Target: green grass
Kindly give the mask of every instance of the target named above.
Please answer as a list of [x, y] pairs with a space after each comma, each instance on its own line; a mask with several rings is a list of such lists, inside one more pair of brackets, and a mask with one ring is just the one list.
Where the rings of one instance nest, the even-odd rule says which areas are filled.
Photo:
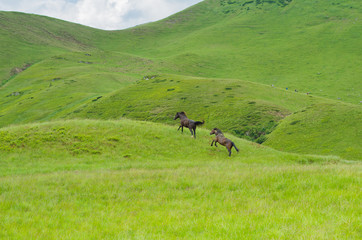
[[[67, 118], [118, 119], [123, 117], [171, 124], [175, 124], [173, 118], [178, 111], [185, 111], [192, 120], [205, 120], [205, 127], [211, 129], [216, 127], [240, 137], [261, 143], [268, 139], [266, 144], [281, 150], [302, 153], [336, 155], [351, 159], [361, 159], [362, 151], [359, 131], [356, 132], [356, 127], [360, 126], [361, 108], [356, 105], [342, 103], [304, 94], [245, 81], [228, 79], [210, 79], [171, 75], [162, 75], [155, 77], [149, 77], [104, 97], [96, 102], [88, 101], [81, 107], [73, 111]], [[289, 124], [294, 121], [298, 121], [298, 124]]]
[[194, 76], [239, 79], [267, 84], [282, 88], [297, 89], [301, 92], [311, 92], [315, 95], [356, 104], [361, 102], [361, 91], [360, 80], [361, 50], [359, 46], [362, 34], [361, 20], [361, 6], [354, 0], [322, 1], [307, 0], [299, 1], [273, 1], [254, 1], [245, 5], [246, 0], [231, 1], [221, 1], [207, 0], [163, 20], [120, 31], [102, 31], [45, 17], [27, 14], [2, 12], [0, 16], [8, 25], [1, 25], [1, 40], [7, 48], [0, 49], [2, 58], [0, 75], [4, 81], [8, 80], [12, 68], [22, 66], [26, 63], [34, 63], [54, 55], [71, 51], [81, 51], [98, 50], [117, 53], [126, 53], [161, 63], [157, 66], [151, 66], [154, 73], [159, 72]]
[[[0, 109], [0, 127], [16, 123], [21, 123], [37, 121], [44, 121], [62, 116], [72, 111], [87, 100], [94, 101], [116, 89], [120, 89], [130, 84], [140, 78], [140, 76], [132, 73], [129, 69], [134, 69], [140, 73], [147, 73], [148, 69], [143, 65], [141, 59], [126, 55], [96, 51], [94, 52], [80, 52], [64, 54], [51, 57], [33, 65], [25, 71], [20, 73], [5, 85], [0, 91], [0, 103], [2, 107]], [[130, 66], [124, 64], [123, 61], [131, 61], [136, 62], [138, 59], [138, 64], [134, 64]]]
[[332, 102], [324, 103], [314, 104], [300, 111], [281, 121], [277, 129], [268, 136], [268, 139], [265, 144], [279, 150], [301, 153], [310, 153], [328, 155], [338, 155], [344, 158], [355, 159], [361, 159], [362, 153], [362, 147], [361, 142], [362, 136], [362, 132], [359, 130], [361, 126], [360, 120], [362, 117], [362, 110], [357, 106], [349, 104], [338, 104]]
[[[0, 127], [15, 124], [78, 117], [99, 118], [103, 119], [123, 117], [169, 123], [174, 111], [185, 110], [193, 118], [205, 118], [207, 127], [217, 126], [229, 132], [247, 139], [262, 142], [267, 139], [264, 135], [278, 128], [279, 121], [291, 113], [298, 112], [298, 118], [309, 118], [302, 110], [314, 104], [338, 104], [339, 116], [344, 115], [350, 110], [337, 102], [320, 99], [315, 96], [354, 104], [352, 116], [358, 116], [360, 109], [361, 43], [361, 5], [352, 0], [324, 1], [248, 1], [244, 0], [226, 1], [207, 0], [163, 20], [120, 31], [103, 31], [46, 17], [12, 12], [0, 12], [0, 18], [4, 24], [0, 25], [0, 41], [6, 48], [0, 48]], [[324, 130], [343, 124], [343, 117], [337, 117], [335, 122], [329, 122], [323, 125], [315, 121], [305, 120], [311, 123], [305, 128], [289, 125], [295, 131], [313, 132], [316, 137], [310, 142], [318, 147], [310, 147], [301, 134], [292, 135], [294, 144], [279, 138], [282, 134], [274, 134], [267, 143], [280, 149], [313, 154], [333, 154], [359, 160], [360, 151], [358, 134], [346, 134], [343, 127], [335, 128], [339, 137], [329, 136], [334, 133]], [[156, 85], [136, 82], [146, 75], [157, 75], [184, 80], [179, 83], [163, 82]], [[347, 118], [347, 124], [353, 133], [361, 126], [357, 118]], [[29, 65], [23, 72], [14, 75], [14, 71]], [[328, 138], [330, 145], [322, 144], [324, 138]], [[328, 114], [328, 108], [323, 108], [321, 115]], [[311, 92], [313, 97], [307, 98], [305, 92]], [[151, 88], [148, 94], [143, 87]], [[294, 94], [295, 88], [300, 94]], [[288, 92], [280, 90], [288, 88]]]
[[[276, 4], [266, 4], [256, 6], [256, 2], [249, 4], [250, 10], [246, 10], [242, 5], [247, 0], [241, 0], [231, 4], [222, 4], [218, 1], [205, 1], [193, 7], [159, 22], [144, 25], [117, 33], [113, 33], [114, 38], [105, 41], [103, 45], [98, 45], [103, 49], [133, 53], [153, 59], [163, 59], [167, 66], [163, 72], [195, 76], [240, 79], [274, 85], [283, 88], [296, 89], [303, 93], [310, 92], [316, 95], [334, 99], [340, 98], [344, 101], [357, 104], [361, 101], [360, 97], [361, 88], [359, 83], [361, 74], [361, 50], [358, 46], [361, 41], [361, 6], [355, 1], [346, 0], [333, 2], [327, 1], [316, 2], [312, 0], [293, 1], [287, 6], [281, 7]], [[114, 39], [118, 33], [121, 44], [114, 45]], [[226, 8], [233, 11], [225, 13]]]
[[[207, 0], [163, 20], [120, 31], [104, 31], [37, 15], [0, 11], [0, 44], [0, 76], [0, 239], [60, 238], [65, 239], [361, 239], [361, 162], [361, 135], [361, 35], [361, 5], [355, 0], [320, 1], [308, 0], [277, 1]], [[191, 119], [206, 121], [205, 125], [197, 130], [197, 139], [192, 139], [186, 129], [184, 135], [177, 131], [180, 122], [172, 120], [176, 112], [185, 110]], [[241, 151], [230, 156], [224, 147], [211, 147], [210, 128], [220, 127]], [[259, 142], [265, 141], [262, 146], [236, 136]]]
[[192, 139], [189, 135], [176, 132], [177, 124], [171, 127], [159, 124], [126, 120], [116, 121], [94, 121], [74, 120], [6, 127], [0, 130], [0, 174], [0, 215], [1, 237], [16, 239], [43, 238], [79, 239], [90, 238], [127, 239], [149, 238], [176, 239], [268, 239], [272, 238], [285, 239], [359, 239], [361, 235], [361, 195], [360, 191], [361, 165], [357, 162], [348, 162], [336, 157], [309, 156], [284, 153], [230, 136], [240, 150], [229, 158], [224, 147], [210, 147], [211, 137], [206, 129], [200, 129], [198, 139]]

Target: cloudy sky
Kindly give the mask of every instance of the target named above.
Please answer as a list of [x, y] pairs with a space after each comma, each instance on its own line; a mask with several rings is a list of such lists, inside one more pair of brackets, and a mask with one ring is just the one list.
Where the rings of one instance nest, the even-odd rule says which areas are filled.
[[195, 4], [203, 0], [0, 0], [0, 10], [5, 11], [16, 11], [39, 14], [57, 18], [101, 29], [111, 30], [128, 28], [140, 24], [161, 19]]

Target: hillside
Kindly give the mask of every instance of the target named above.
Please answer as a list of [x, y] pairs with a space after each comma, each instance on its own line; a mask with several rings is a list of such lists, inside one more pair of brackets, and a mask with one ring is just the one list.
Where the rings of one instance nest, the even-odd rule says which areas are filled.
[[[360, 159], [362, 146], [360, 141], [361, 83], [362, 50], [359, 46], [362, 40], [361, 7], [358, 2], [350, 0], [338, 0], [332, 2], [308, 0], [300, 1], [251, 1], [233, 0], [225, 1], [207, 0], [163, 20], [120, 31], [103, 31], [47, 17], [13, 12], [0, 12], [0, 40], [1, 44], [0, 53], [0, 127], [18, 124], [62, 119], [83, 118], [112, 119], [127, 118], [173, 124], [172, 118], [176, 111], [185, 110], [192, 119], [205, 119], [207, 128], [219, 127], [236, 136], [268, 145], [281, 150], [302, 153], [334, 155], [349, 159]], [[295, 122], [304, 124], [290, 124]]]
[[362, 41], [362, 7], [359, 2], [350, 0], [328, 1], [301, 0], [285, 1], [251, 1], [241, 0], [225, 1], [207, 0], [180, 13], [158, 22], [144, 25], [127, 30], [113, 33], [113, 38], [98, 45], [103, 49], [132, 53], [152, 59], [163, 59], [167, 67], [163, 72], [195, 76], [239, 79], [273, 85], [283, 88], [296, 89], [300, 92], [310, 92], [316, 95], [357, 104], [361, 101], [361, 86], [360, 82], [362, 59], [362, 50], [359, 46]]
[[181, 109], [188, 113], [189, 118], [196, 120], [205, 120], [205, 127], [209, 129], [216, 127], [240, 137], [261, 143], [272, 146], [284, 151], [315, 154], [336, 155], [349, 159], [361, 159], [362, 152], [360, 131], [356, 130], [356, 126], [360, 125], [362, 110], [359, 106], [341, 103], [291, 91], [239, 80], [225, 79], [210, 79], [170, 75], [163, 75], [144, 79], [102, 98], [97, 101], [88, 100], [83, 106], [70, 113], [66, 118], [114, 119], [127, 118], [159, 122], [173, 125], [177, 124], [173, 119], [175, 113]]
[[2, 47], [0, 49], [0, 87], [4, 84], [19, 71], [24, 70], [31, 65], [55, 55], [73, 51], [85, 51], [92, 48], [91, 43], [97, 32], [102, 32], [99, 30], [93, 29], [80, 25], [43, 16], [13, 12], [0, 12], [0, 42]]
[[[103, 31], [47, 17], [13, 12], [0, 12], [0, 239], [270, 239], [361, 239], [362, 108], [361, 104], [362, 48], [362, 4], [355, 0], [206, 0], [163, 20], [120, 31]], [[179, 121], [173, 119], [177, 111], [185, 111], [190, 119], [205, 120], [205, 124], [197, 128], [197, 139], [191, 138], [187, 129], [182, 133], [178, 131]], [[222, 129], [226, 137], [232, 140], [240, 151], [233, 149], [230, 158], [225, 146], [210, 146], [213, 137], [209, 131], [215, 127]]]
[[273, 85], [283, 88], [296, 89], [302, 92], [311, 92], [315, 95], [357, 104], [361, 101], [361, 90], [360, 78], [362, 74], [360, 66], [362, 64], [360, 42], [362, 41], [361, 6], [356, 0], [320, 1], [309, 0], [277, 1], [251, 1], [241, 0], [225, 1], [207, 0], [163, 20], [120, 31], [102, 31], [50, 18], [18, 13], [1, 12], [2, 23], [0, 30], [2, 46], [10, 46], [2, 49], [1, 76], [9, 77], [11, 69], [36, 62], [47, 57], [66, 51], [82, 51], [92, 49], [130, 54], [153, 61], [160, 62], [158, 66], [150, 66], [154, 72], [172, 73], [195, 76], [239, 79]]

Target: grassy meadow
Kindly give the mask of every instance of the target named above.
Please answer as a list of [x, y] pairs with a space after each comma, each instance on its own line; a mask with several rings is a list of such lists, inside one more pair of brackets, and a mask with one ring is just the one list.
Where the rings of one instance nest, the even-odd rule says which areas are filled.
[[[13, 12], [0, 12], [0, 239], [358, 239], [362, 238], [361, 166], [362, 146], [361, 66], [362, 6], [358, 0], [317, 1], [313, 0], [206, 0], [165, 19], [118, 31], [104, 31], [43, 16]], [[177, 130], [180, 122], [172, 119], [178, 111], [185, 111], [191, 120], [205, 120], [205, 124], [197, 129], [197, 139], [192, 139], [187, 127], [183, 134]], [[211, 147], [210, 129], [219, 127], [239, 148], [238, 154], [233, 148], [231, 158], [224, 146]]]
[[207, 129], [198, 129], [198, 139], [191, 139], [189, 133], [177, 133], [177, 126], [166, 126], [162, 124], [124, 120], [115, 121], [74, 120], [6, 127], [0, 130], [0, 151], [2, 158], [0, 184], [0, 214], [1, 238], [19, 239], [40, 238], [81, 239], [87, 238], [126, 239], [177, 239], [269, 239], [273, 238], [292, 239], [359, 239], [361, 235], [361, 184], [361, 166], [359, 162], [346, 161], [341, 158], [291, 154], [281, 152], [228, 135], [240, 150], [227, 157], [227, 150], [221, 146], [217, 148], [209, 146], [212, 138]]

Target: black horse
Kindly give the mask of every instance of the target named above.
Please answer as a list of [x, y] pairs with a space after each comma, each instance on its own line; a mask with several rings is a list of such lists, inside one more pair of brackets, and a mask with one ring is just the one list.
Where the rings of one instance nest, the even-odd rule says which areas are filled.
[[187, 118], [186, 113], [182, 111], [183, 112], [177, 112], [174, 118], [175, 121], [178, 118], [180, 118], [180, 125], [178, 129], [179, 131], [180, 127], [183, 133], [183, 127], [185, 127], [189, 128], [190, 131], [192, 136], [195, 138], [196, 138], [196, 126], [204, 124], [204, 121], [195, 121]]

